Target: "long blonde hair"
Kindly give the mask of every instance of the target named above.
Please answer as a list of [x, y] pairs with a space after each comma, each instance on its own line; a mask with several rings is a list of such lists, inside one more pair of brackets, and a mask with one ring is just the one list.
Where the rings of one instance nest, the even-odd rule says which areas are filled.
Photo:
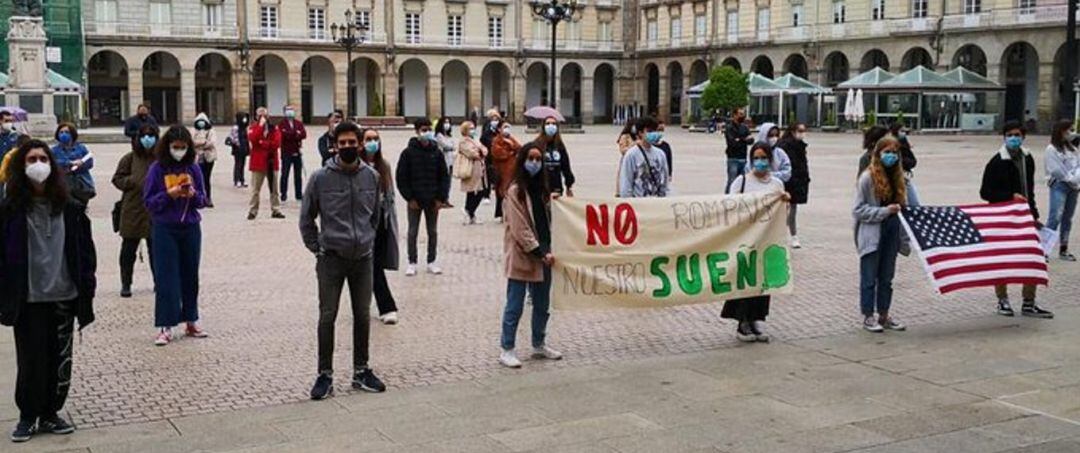
[[902, 166], [899, 162], [891, 167], [887, 168], [881, 163], [881, 153], [888, 148], [899, 155], [901, 143], [894, 135], [887, 135], [877, 141], [871, 156], [871, 161], [868, 169], [876, 198], [883, 204], [894, 202], [901, 205], [907, 205], [906, 186]]

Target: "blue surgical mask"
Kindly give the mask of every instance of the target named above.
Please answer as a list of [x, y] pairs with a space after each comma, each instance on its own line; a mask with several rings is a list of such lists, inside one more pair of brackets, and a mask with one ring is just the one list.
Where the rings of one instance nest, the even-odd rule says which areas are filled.
[[882, 163], [886, 168], [890, 168], [896, 165], [899, 161], [899, 157], [897, 153], [893, 152], [883, 152], [880, 159]]
[[365, 151], [369, 154], [376, 154], [379, 150], [379, 140], [373, 140], [365, 143], [364, 148], [365, 146]]
[[753, 167], [754, 171], [761, 173], [766, 172], [770, 170], [770, 163], [768, 159], [762, 158], [758, 158], [753, 160]]
[[155, 146], [157, 141], [157, 137], [152, 135], [145, 135], [139, 138], [140, 143], [144, 149], [149, 150]]
[[551, 137], [555, 136], [558, 132], [558, 126], [554, 124], [548, 124], [544, 126], [544, 131], [547, 136]]
[[1016, 150], [1020, 149], [1023, 143], [1023, 137], [1017, 136], [1011, 136], [1005, 138], [1005, 145], [1008, 149], [1012, 150]]
[[431, 142], [435, 141], [435, 133], [432, 131], [428, 131], [421, 134], [420, 137], [424, 140]]
[[284, 113], [287, 118], [292, 119], [296, 117], [296, 113], [295, 110], [286, 110]]
[[58, 139], [60, 143], [64, 144], [68, 144], [71, 143], [72, 139], [72, 135], [67, 131], [61, 131], [58, 135]]
[[647, 132], [645, 138], [647, 142], [654, 145], [659, 143], [662, 138], [662, 133], [658, 131], [651, 131]]
[[532, 176], [537, 175], [542, 169], [543, 164], [539, 161], [529, 160], [524, 163], [525, 170]]

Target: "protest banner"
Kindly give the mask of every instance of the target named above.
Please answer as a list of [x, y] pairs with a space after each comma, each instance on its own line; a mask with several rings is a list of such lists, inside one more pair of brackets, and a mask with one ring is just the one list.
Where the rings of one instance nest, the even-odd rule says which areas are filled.
[[554, 266], [552, 296], [556, 309], [593, 309], [611, 307], [644, 308], [715, 302], [743, 297], [791, 293], [793, 284], [786, 222], [787, 206], [778, 193], [752, 193], [739, 195], [709, 195], [662, 198], [624, 198], [594, 199], [562, 197], [552, 202]]

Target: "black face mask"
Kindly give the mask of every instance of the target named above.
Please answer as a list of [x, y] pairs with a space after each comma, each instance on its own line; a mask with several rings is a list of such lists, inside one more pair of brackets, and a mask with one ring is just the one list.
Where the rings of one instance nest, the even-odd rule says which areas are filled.
[[145, 119], [148, 115], [149, 114], [143, 113], [139, 113], [138, 116], [141, 119]]
[[358, 159], [359, 155], [358, 147], [347, 147], [343, 148], [339, 148], [337, 154], [341, 161], [345, 163], [350, 165], [355, 163]]

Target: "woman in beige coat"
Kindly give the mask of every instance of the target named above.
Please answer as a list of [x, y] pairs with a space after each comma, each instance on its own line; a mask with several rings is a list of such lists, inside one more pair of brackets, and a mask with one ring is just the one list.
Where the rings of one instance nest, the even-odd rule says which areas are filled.
[[505, 229], [504, 244], [505, 268], [508, 281], [507, 302], [503, 313], [500, 363], [511, 368], [521, 367], [521, 362], [514, 351], [518, 324], [524, 308], [526, 293], [530, 294], [533, 307], [531, 325], [533, 353], [532, 359], [560, 360], [563, 355], [545, 344], [546, 328], [549, 315], [551, 280], [551, 267], [555, 259], [551, 251], [550, 202], [551, 195], [540, 149], [534, 147], [527, 152], [518, 153], [515, 162], [515, 175], [504, 202]]
[[206, 113], [199, 113], [194, 122], [194, 132], [192, 136], [196, 154], [196, 160], [203, 175], [203, 186], [205, 189], [207, 200], [206, 208], [213, 208], [211, 182], [211, 175], [217, 156], [216, 147], [217, 137], [212, 125]]
[[473, 137], [474, 123], [465, 120], [460, 127], [461, 139], [458, 145], [454, 166], [456, 177], [461, 168], [471, 167], [471, 171], [467, 173], [467, 177], [461, 178], [461, 190], [466, 193], [465, 217], [464, 224], [468, 225], [484, 223], [476, 218], [476, 211], [483, 199], [482, 192], [486, 184], [486, 170], [485, 163], [488, 150], [480, 141]]

